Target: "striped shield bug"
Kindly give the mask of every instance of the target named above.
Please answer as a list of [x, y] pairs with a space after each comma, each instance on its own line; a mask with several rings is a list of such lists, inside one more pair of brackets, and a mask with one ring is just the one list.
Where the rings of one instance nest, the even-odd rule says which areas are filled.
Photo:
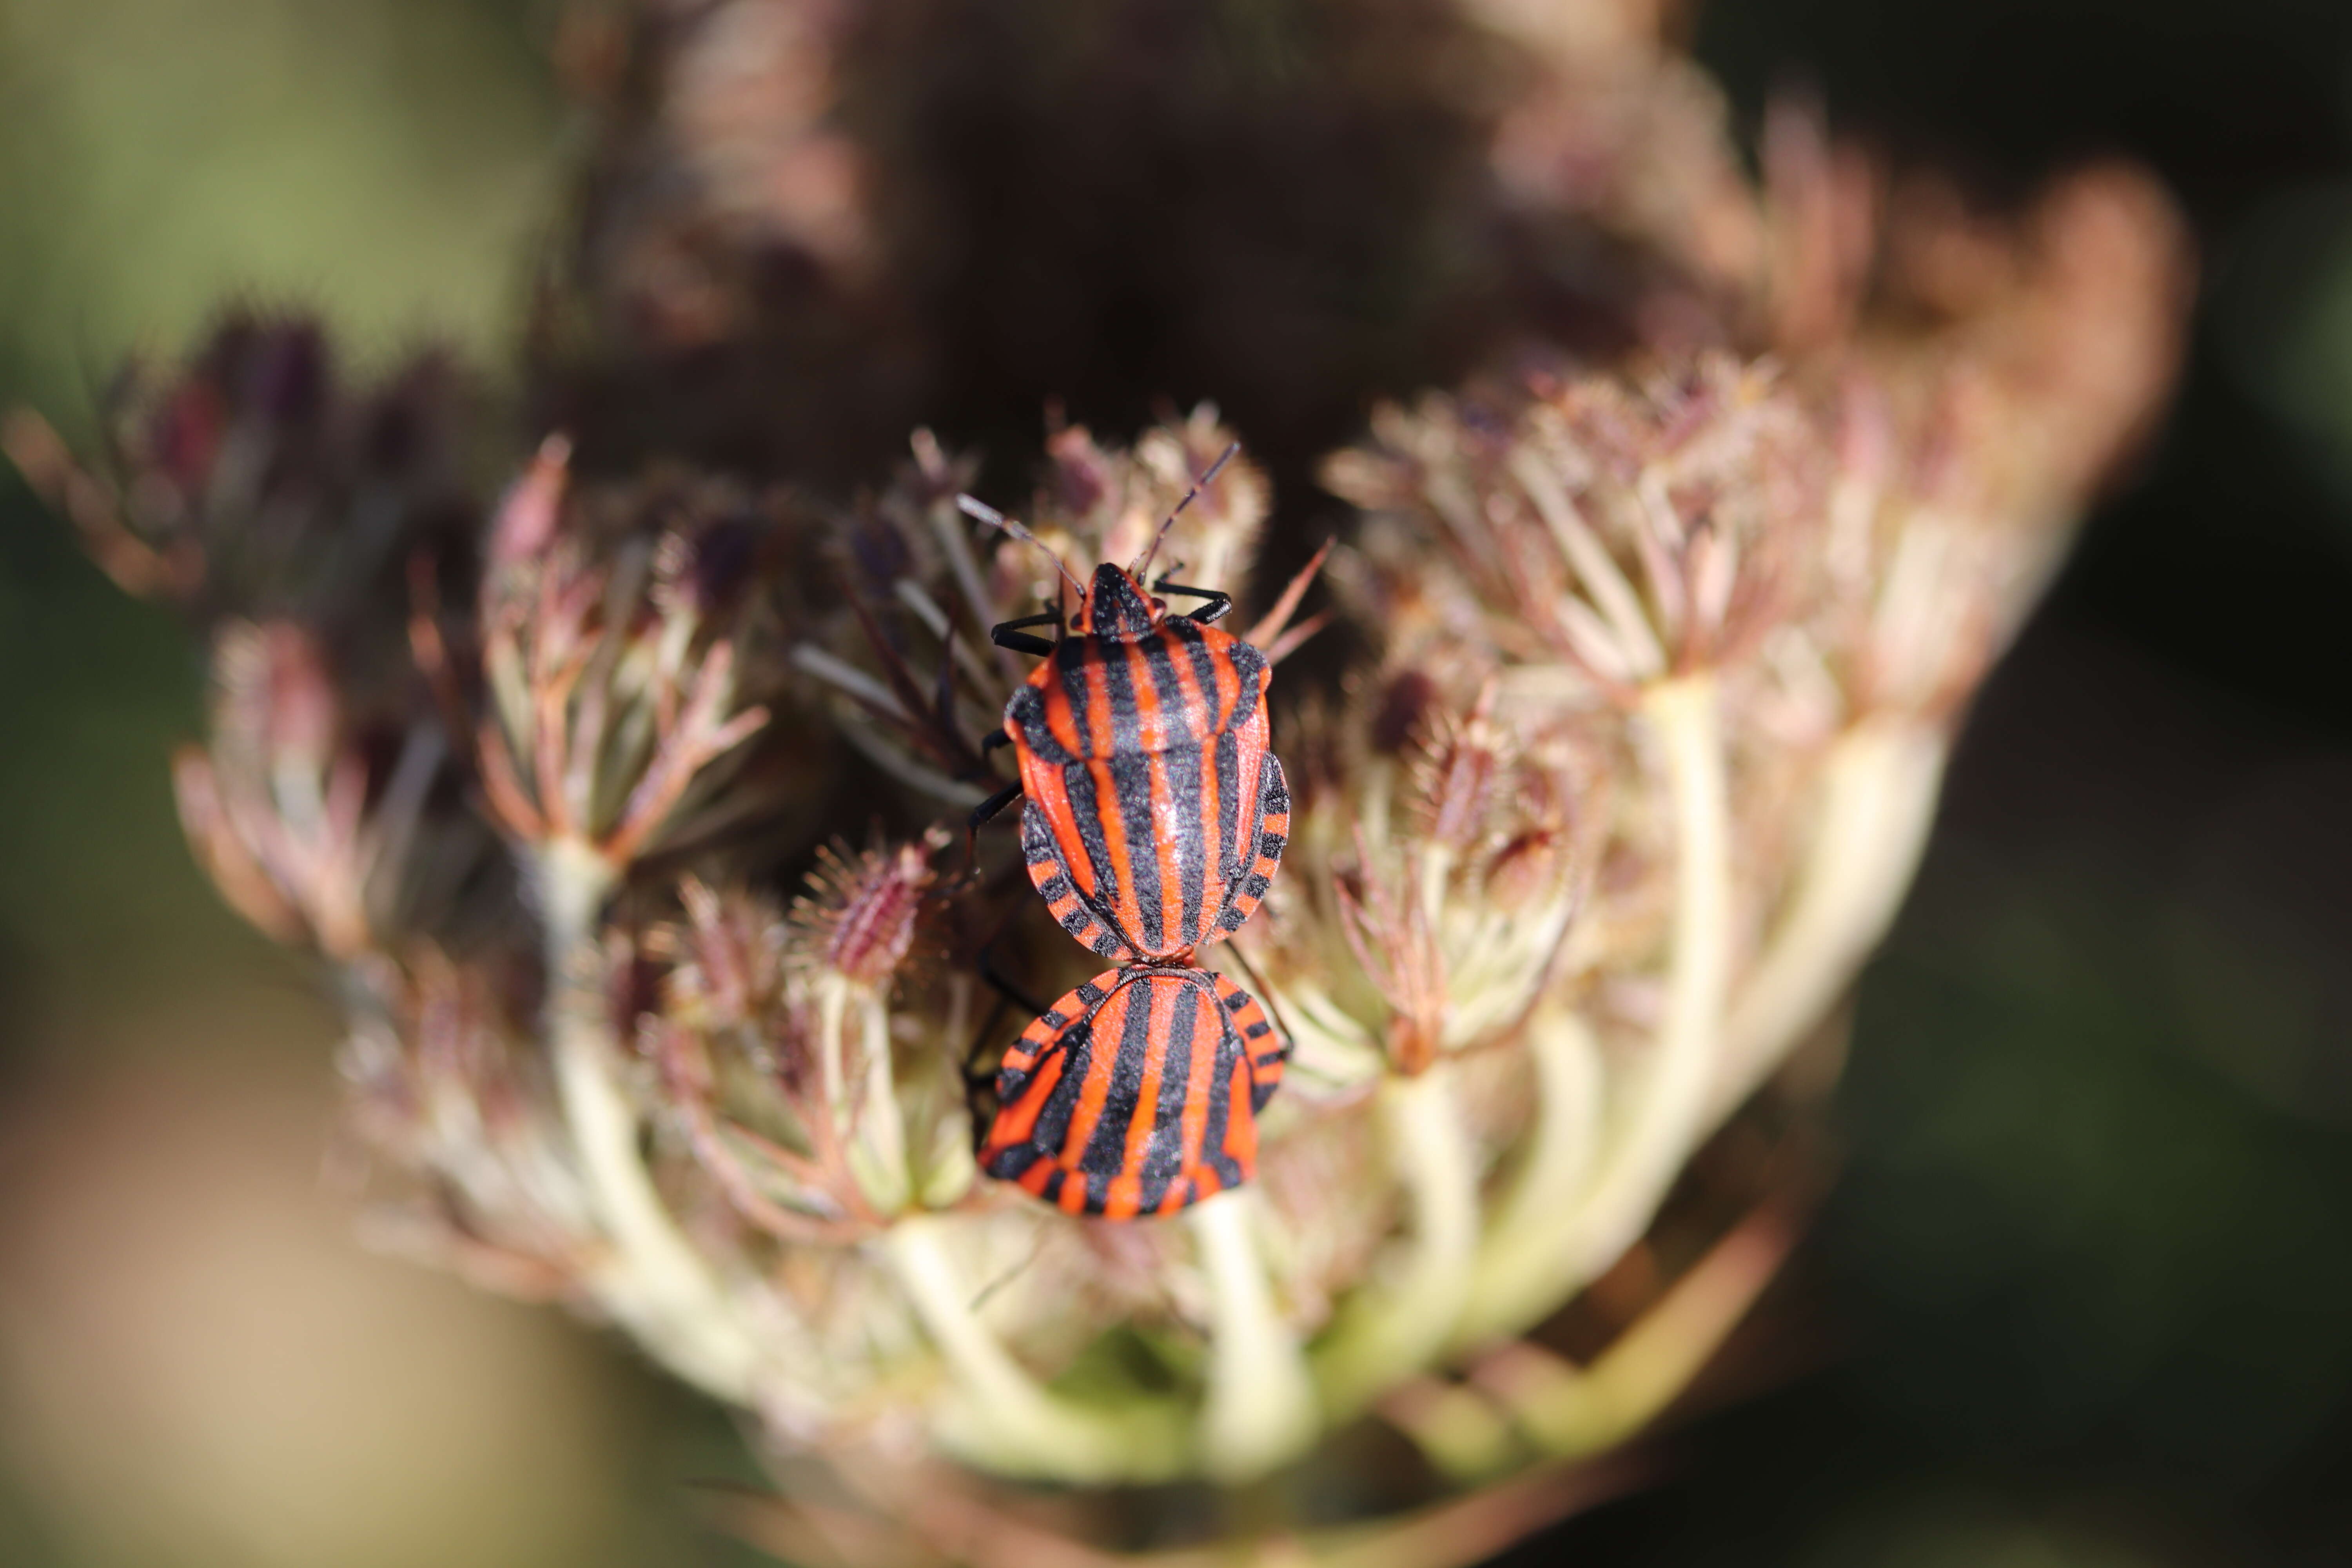
[[1257, 1142], [1255, 1119], [1280, 1081], [1287, 1048], [1255, 1001], [1223, 975], [1190, 967], [1135, 965], [1108, 970], [1065, 995], [1027, 1027], [997, 1069], [999, 1110], [978, 1155], [982, 1169], [1071, 1213], [1117, 1219], [1173, 1212], [1255, 1176]]
[[[1063, 621], [1056, 610], [992, 627], [996, 645], [1045, 658], [1007, 703], [1003, 730], [982, 744], [1013, 746], [1021, 778], [972, 813], [973, 829], [1024, 794], [1023, 846], [1030, 877], [1062, 927], [1097, 955], [1116, 963], [1185, 966], [1197, 948], [1238, 930], [1263, 900], [1287, 839], [1290, 802], [1281, 764], [1269, 750], [1265, 693], [1272, 659], [1250, 642], [1214, 626], [1234, 603], [1225, 593], [1159, 579], [1147, 593], [1143, 578], [1170, 525], [1238, 448], [1230, 447], [1171, 513], [1143, 556], [1129, 569], [1106, 563], [1083, 584], [1056, 556], [1055, 565], [1077, 597], [1063, 636], [1050, 641], [1029, 629]], [[1026, 542], [1038, 542], [1027, 530], [969, 497], [958, 498], [965, 511]], [[1321, 558], [1318, 553], [1267, 622], [1278, 632]], [[1161, 594], [1205, 601], [1188, 615], [1171, 616]]]

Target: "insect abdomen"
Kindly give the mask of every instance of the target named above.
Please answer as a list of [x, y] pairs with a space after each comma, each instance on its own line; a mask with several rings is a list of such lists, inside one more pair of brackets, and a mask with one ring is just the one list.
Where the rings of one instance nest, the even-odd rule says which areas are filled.
[[1003, 1104], [980, 1157], [984, 1169], [1070, 1211], [1118, 1218], [1171, 1211], [1248, 1180], [1255, 1170], [1255, 1112], [1279, 1078], [1283, 1047], [1254, 1003], [1223, 977], [1196, 970], [1139, 968], [1110, 971], [1065, 997], [1030, 1026], [999, 1071]]

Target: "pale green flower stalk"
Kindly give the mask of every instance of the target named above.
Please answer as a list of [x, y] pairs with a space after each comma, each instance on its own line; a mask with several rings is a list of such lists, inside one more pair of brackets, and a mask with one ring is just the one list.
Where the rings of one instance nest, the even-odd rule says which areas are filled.
[[[228, 900], [264, 931], [319, 952], [348, 1005], [349, 1168], [370, 1184], [373, 1239], [609, 1323], [658, 1364], [741, 1414], [779, 1479], [739, 1528], [810, 1563], [1108, 1562], [1139, 1541], [1170, 1562], [1469, 1563], [1623, 1481], [1607, 1461], [1687, 1395], [1790, 1243], [1800, 1187], [1736, 1121], [1832, 1013], [1910, 879], [1958, 715], [2063, 550], [2066, 525], [2151, 410], [2169, 372], [2182, 268], [2163, 203], [2127, 173], [2077, 175], [2019, 218], [1985, 218], [1929, 183], [1890, 184], [1791, 110], [1768, 122], [1759, 188], [1739, 172], [1709, 89], [1635, 7], [1496, 4], [1470, 9], [1540, 68], [1492, 120], [1493, 212], [1529, 243], [1573, 221], [1650, 258], [1622, 304], [1641, 342], [1598, 360], [1559, 353], [1534, 324], [1485, 377], [1381, 405], [1319, 477], [1346, 508], [1320, 581], [1229, 623], [1277, 660], [1273, 707], [1297, 809], [1281, 877], [1247, 929], [1200, 955], [1266, 1002], [1295, 1044], [1253, 1184], [1164, 1221], [1074, 1221], [979, 1174], [971, 1159], [990, 1064], [1026, 1019], [981, 973], [1050, 998], [1098, 967], [1049, 923], [1001, 828], [964, 849], [962, 818], [1007, 775], [978, 749], [1030, 664], [986, 636], [1064, 591], [1045, 552], [977, 528], [955, 505], [982, 466], [919, 429], [898, 472], [841, 506], [672, 466], [581, 465], [551, 437], [491, 508], [468, 500], [457, 385], [429, 362], [349, 389], [301, 323], [232, 321], [181, 372], [125, 382], [104, 473], [81, 471], [37, 423], [12, 422], [7, 444], [127, 586], [178, 601], [210, 641], [216, 688], [209, 738], [175, 768], [191, 842]], [[892, 275], [825, 73], [847, 11], [781, 0], [723, 0], [679, 68], [746, 44], [793, 101], [714, 91], [671, 152], [696, 172], [635, 234], [619, 198], [593, 214], [614, 268], [668, 231], [783, 235], [842, 298], [879, 312]], [[1189, 583], [1270, 589], [1319, 542], [1280, 531], [1329, 503], [1283, 494], [1207, 405], [1117, 444], [1055, 418], [1029, 492], [994, 495], [1075, 572], [1129, 558], [1231, 440], [1245, 453], [1180, 519], [1160, 554]], [[683, 342], [758, 295], [719, 280], [631, 316]], [[1314, 1511], [1334, 1494], [1394, 1500], [1344, 1522]], [[867, 358], [841, 314], [823, 342]]]

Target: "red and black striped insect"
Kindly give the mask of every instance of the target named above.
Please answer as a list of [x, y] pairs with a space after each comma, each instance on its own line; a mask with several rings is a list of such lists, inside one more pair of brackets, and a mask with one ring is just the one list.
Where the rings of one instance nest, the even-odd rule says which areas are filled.
[[[1279, 1084], [1288, 1048], [1256, 1002], [1223, 976], [1192, 966], [1193, 950], [1239, 929], [1264, 899], [1286, 842], [1291, 806], [1281, 766], [1268, 749], [1265, 689], [1273, 657], [1213, 626], [1233, 607], [1224, 592], [1143, 578], [1170, 525], [1239, 448], [1229, 448], [1177, 504], [1141, 558], [1129, 569], [1105, 563], [1085, 584], [1055, 558], [1077, 603], [1067, 618], [1054, 610], [992, 627], [994, 644], [1046, 658], [1007, 703], [1003, 728], [982, 745], [1013, 745], [1022, 777], [972, 813], [972, 830], [1024, 793], [1024, 847], [1029, 875], [1059, 923], [1087, 947], [1120, 965], [1068, 994], [1030, 1025], [997, 1070], [998, 1110], [978, 1153], [982, 1168], [1073, 1213], [1119, 1218], [1172, 1212], [1255, 1175], [1257, 1115]], [[1276, 636], [1322, 559], [1318, 553], [1261, 628]], [[967, 496], [962, 510], [1031, 543], [1034, 535]], [[1171, 617], [1160, 594], [1204, 600], [1192, 614]], [[1050, 625], [1064, 632], [1051, 642], [1029, 629]]]
[[[1129, 569], [1104, 563], [1086, 585], [1055, 561], [1078, 599], [1064, 635], [1051, 642], [1028, 629], [1063, 621], [1058, 610], [1004, 623], [991, 630], [996, 645], [1045, 658], [1007, 703], [1003, 730], [982, 745], [1012, 744], [1022, 777], [973, 812], [973, 829], [1025, 793], [1022, 842], [1030, 877], [1061, 926], [1097, 954], [1118, 963], [1188, 964], [1195, 949], [1240, 929], [1265, 897], [1286, 843], [1291, 805], [1281, 765], [1268, 749], [1267, 655], [1213, 625], [1233, 608], [1228, 594], [1159, 579], [1147, 594], [1141, 579], [1168, 527], [1234, 454], [1230, 447], [1169, 515], [1150, 550]], [[1029, 542], [1034, 535], [967, 496], [964, 510]], [[1206, 602], [1187, 616], [1171, 616], [1160, 595], [1185, 595]]]
[[996, 1082], [1002, 1106], [978, 1154], [982, 1168], [1069, 1212], [1117, 1219], [1173, 1212], [1254, 1177], [1257, 1144], [1255, 1119], [1281, 1080], [1287, 1047], [1255, 1001], [1222, 975], [1192, 967], [1131, 965], [1105, 972], [1068, 994], [1030, 1025], [1001, 1063]]

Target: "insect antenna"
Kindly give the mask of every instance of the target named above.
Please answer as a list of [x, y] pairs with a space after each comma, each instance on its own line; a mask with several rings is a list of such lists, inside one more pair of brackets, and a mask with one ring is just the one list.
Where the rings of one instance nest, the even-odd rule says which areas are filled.
[[1072, 572], [1061, 557], [1017, 520], [1011, 519], [967, 493], [958, 493], [957, 505], [965, 515], [1001, 531], [1016, 540], [1039, 548], [1052, 560], [1062, 578], [1071, 585], [1082, 605], [1086, 595], [1086, 586]]
[[1130, 570], [1130, 575], [1139, 578], [1148, 570], [1169, 530], [1177, 518], [1205, 488], [1213, 482], [1223, 468], [1240, 450], [1240, 441], [1235, 441], [1229, 445], [1177, 503], [1160, 526], [1150, 545]]

